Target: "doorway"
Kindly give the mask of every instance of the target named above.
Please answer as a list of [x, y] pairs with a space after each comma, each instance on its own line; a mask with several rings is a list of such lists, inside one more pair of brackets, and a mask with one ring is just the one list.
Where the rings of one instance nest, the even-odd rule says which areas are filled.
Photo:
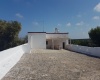
[[65, 42], [63, 42], [63, 49], [65, 49]]

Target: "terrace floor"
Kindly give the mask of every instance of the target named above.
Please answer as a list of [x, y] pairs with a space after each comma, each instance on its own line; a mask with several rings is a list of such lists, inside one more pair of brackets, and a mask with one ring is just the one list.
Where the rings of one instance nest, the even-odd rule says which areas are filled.
[[100, 80], [100, 59], [98, 58], [91, 57], [81, 54], [73, 52], [72, 52], [65, 50], [33, 50], [32, 53], [26, 54], [24, 54], [18, 63], [8, 72], [2, 80]]

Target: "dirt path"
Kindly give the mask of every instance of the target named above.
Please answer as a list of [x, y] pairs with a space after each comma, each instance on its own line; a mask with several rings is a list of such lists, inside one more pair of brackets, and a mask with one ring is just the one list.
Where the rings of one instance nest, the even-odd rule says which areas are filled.
[[24, 54], [20, 61], [10, 70], [2, 80], [100, 80], [100, 59], [87, 56], [82, 54], [77, 54], [79, 53], [72, 52], [65, 50], [33, 50], [32, 53], [26, 54]]

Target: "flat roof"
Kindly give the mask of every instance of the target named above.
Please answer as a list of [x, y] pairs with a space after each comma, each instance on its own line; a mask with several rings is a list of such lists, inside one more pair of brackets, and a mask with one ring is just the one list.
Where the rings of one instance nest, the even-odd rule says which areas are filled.
[[30, 33], [47, 33], [45, 32], [27, 32]]
[[45, 33], [48, 34], [69, 34], [67, 33]]
[[41, 33], [52, 34], [69, 34], [67, 33], [52, 33], [40, 32], [27, 32], [30, 33]]

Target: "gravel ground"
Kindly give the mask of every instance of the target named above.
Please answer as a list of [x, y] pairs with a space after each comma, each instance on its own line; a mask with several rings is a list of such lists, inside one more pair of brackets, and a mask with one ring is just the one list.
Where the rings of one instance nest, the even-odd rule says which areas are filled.
[[8, 72], [2, 80], [100, 80], [100, 59], [98, 58], [91, 57], [81, 54], [73, 52], [72, 52], [65, 50], [33, 50], [32, 53], [26, 54], [24, 54], [18, 63]]

